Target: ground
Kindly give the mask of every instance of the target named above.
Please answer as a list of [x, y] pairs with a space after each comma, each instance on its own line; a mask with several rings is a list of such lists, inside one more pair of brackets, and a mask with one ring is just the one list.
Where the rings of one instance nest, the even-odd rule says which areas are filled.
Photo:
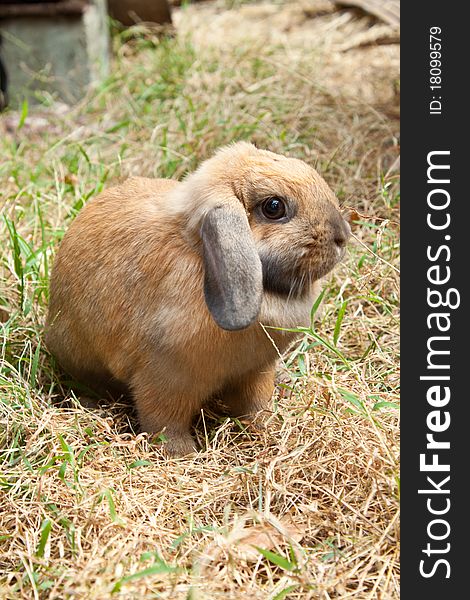
[[[176, 35], [165, 39], [151, 33], [115, 33], [113, 74], [74, 108], [44, 98], [40, 108], [25, 105], [0, 117], [0, 331], [1, 335], [0, 376], [0, 596], [4, 598], [171, 598], [206, 599], [384, 598], [399, 598], [398, 541], [399, 466], [398, 461], [398, 234], [399, 199], [398, 44], [381, 42], [394, 38], [390, 28], [358, 13], [336, 9], [327, 1], [265, 3], [213, 2], [175, 8]], [[325, 292], [313, 326], [280, 362], [269, 430], [248, 431], [240, 424], [205, 411], [195, 425], [195, 434], [204, 450], [186, 459], [166, 460], [145, 434], [138, 434], [128, 408], [104, 404], [98, 409], [81, 407], [48, 354], [42, 340], [49, 274], [60, 238], [81, 207], [102, 188], [131, 174], [180, 178], [221, 145], [237, 139], [250, 140], [273, 151], [301, 158], [315, 166], [334, 190], [343, 206], [353, 210], [354, 234], [345, 259], [325, 282]]]

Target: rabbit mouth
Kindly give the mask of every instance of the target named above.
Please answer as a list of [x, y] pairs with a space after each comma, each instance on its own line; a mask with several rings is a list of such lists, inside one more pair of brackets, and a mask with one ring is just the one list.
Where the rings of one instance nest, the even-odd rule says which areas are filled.
[[337, 253], [337, 261], [338, 263], [341, 262], [344, 257], [346, 252], [346, 248], [344, 247], [336, 246], [335, 249]]
[[260, 253], [263, 277], [263, 289], [268, 292], [283, 296], [300, 298], [310, 293], [312, 285], [331, 271], [334, 267], [344, 255], [344, 248], [338, 248], [339, 252], [330, 253], [321, 259], [307, 260], [294, 260], [294, 262], [281, 257]]

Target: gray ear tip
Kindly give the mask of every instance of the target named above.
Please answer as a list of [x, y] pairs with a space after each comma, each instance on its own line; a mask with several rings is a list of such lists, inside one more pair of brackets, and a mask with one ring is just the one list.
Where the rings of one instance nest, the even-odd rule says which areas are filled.
[[214, 319], [218, 326], [224, 330], [229, 331], [238, 331], [243, 330], [247, 328], [255, 322], [257, 314], [252, 317], [245, 315], [242, 317], [238, 315], [217, 314], [211, 313]]
[[216, 293], [209, 279], [206, 277], [204, 288], [204, 294], [207, 307], [214, 320], [219, 327], [227, 331], [236, 331], [246, 329], [256, 321], [261, 307], [261, 290], [255, 290], [255, 293], [250, 297], [245, 296], [245, 298], [236, 300], [233, 295], [225, 297], [225, 301]]

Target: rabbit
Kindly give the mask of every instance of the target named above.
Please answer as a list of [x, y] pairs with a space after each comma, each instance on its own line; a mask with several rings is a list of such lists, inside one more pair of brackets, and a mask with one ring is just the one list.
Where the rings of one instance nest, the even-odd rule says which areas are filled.
[[130, 390], [142, 430], [151, 433], [164, 432], [166, 452], [171, 456], [182, 456], [196, 450], [190, 423], [205, 401], [217, 396], [234, 416], [252, 419], [258, 412], [269, 410], [277, 358], [294, 340], [296, 333], [279, 330], [310, 324], [310, 312], [321, 287], [320, 280], [340, 261], [351, 229], [340, 212], [336, 198], [322, 177], [303, 161], [278, 155], [245, 142], [238, 142], [220, 149], [182, 181], [134, 177], [99, 194], [81, 210], [61, 242], [53, 267], [45, 338], [47, 347], [64, 369], [77, 379], [98, 390]]

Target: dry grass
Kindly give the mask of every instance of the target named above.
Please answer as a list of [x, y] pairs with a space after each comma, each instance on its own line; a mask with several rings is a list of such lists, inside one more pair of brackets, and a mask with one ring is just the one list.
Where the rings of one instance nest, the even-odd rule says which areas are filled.
[[[347, 12], [329, 13], [324, 2], [251, 5], [202, 4], [182, 10], [176, 17], [178, 37], [161, 42], [150, 35], [114, 40], [117, 54], [112, 77], [75, 108], [30, 110], [25, 119], [12, 112], [0, 118], [1, 243], [0, 290], [1, 351], [0, 598], [186, 598], [190, 599], [241, 598], [398, 598], [398, 345], [398, 119], [397, 107], [398, 47], [364, 45], [376, 24]], [[194, 429], [205, 451], [185, 460], [164, 460], [145, 435], [136, 435], [126, 407], [105, 406], [93, 411], [80, 406], [54, 369], [41, 343], [51, 259], [64, 230], [85, 201], [105, 185], [131, 173], [179, 177], [218, 147], [234, 139], [249, 139], [272, 150], [300, 157], [317, 166], [343, 202], [360, 213], [348, 257], [327, 282], [321, 315], [303, 342], [279, 364], [279, 379], [269, 431], [246, 432], [241, 425], [204, 411]]]

